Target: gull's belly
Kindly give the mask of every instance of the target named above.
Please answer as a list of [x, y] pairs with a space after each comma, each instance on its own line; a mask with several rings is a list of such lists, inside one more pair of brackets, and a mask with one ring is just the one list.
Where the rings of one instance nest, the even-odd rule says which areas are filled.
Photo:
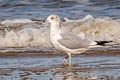
[[65, 52], [62, 46], [61, 46], [57, 40], [58, 39], [53, 39], [55, 38], [51, 39], [51, 41], [53, 45], [56, 49], [60, 51]]
[[64, 47], [59, 46], [59, 44], [57, 43], [55, 43], [53, 44], [56, 49], [60, 51], [65, 52], [63, 48]]
[[50, 35], [50, 38], [51, 42], [56, 49], [63, 52], [66, 52], [64, 48], [58, 41], [58, 40], [62, 39], [62, 38], [59, 33], [55, 32], [57, 33], [55, 35], [54, 33]]
[[72, 54], [77, 53], [73, 50], [69, 49], [62, 45], [57, 41], [60, 39], [53, 37], [52, 36], [51, 41], [54, 47], [58, 50], [62, 52], [69, 53], [74, 53]]

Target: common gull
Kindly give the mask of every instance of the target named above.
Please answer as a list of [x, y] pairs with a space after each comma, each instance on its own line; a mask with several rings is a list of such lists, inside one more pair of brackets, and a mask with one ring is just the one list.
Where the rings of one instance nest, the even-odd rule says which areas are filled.
[[[79, 54], [86, 51], [87, 50], [92, 47], [96, 45], [97, 43], [94, 41], [86, 39], [83, 39], [78, 36], [75, 35], [67, 31], [63, 28], [62, 28], [61, 24], [61, 20], [59, 16], [57, 15], [52, 15], [48, 16], [47, 20], [50, 24], [51, 25], [50, 30], [50, 41], [54, 47], [58, 50], [62, 52], [64, 52], [68, 54], [69, 62], [69, 66], [73, 65], [71, 63], [71, 54]], [[66, 62], [67, 57], [65, 57], [64, 61], [63, 59], [63, 64], [67, 63]]]

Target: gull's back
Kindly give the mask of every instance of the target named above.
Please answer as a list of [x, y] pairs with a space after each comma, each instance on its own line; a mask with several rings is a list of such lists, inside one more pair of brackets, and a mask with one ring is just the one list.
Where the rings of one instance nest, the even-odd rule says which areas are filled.
[[59, 43], [69, 49], [74, 49], [87, 48], [92, 45], [93, 45], [97, 44], [93, 41], [92, 41], [85, 39], [84, 40], [77, 36], [69, 32], [62, 30], [60, 34], [60, 35], [62, 38], [58, 40]]

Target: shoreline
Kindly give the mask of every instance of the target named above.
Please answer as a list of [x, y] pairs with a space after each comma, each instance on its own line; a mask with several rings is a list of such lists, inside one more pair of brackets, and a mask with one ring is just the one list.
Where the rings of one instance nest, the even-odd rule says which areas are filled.
[[[57, 51], [53, 48], [0, 48], [0, 56], [1, 54], [0, 58], [9, 57], [54, 57], [65, 56], [66, 54], [67, 53], [62, 53], [58, 51]], [[72, 56], [120, 56], [120, 46], [105, 46], [103, 47], [99, 47], [91, 49], [90, 49], [87, 51], [80, 54], [76, 54]]]

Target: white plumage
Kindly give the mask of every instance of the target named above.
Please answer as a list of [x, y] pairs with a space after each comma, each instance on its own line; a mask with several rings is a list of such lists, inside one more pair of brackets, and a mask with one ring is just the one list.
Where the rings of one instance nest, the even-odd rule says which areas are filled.
[[[62, 52], [64, 52], [68, 54], [69, 58], [69, 66], [71, 66], [71, 54], [76, 54], [81, 53], [89, 49], [91, 45], [92, 46], [96, 45], [96, 42], [86, 39], [84, 39], [84, 40], [77, 36], [73, 34], [62, 29], [60, 21], [60, 17], [56, 15], [50, 15], [49, 17], [48, 15], [47, 21], [51, 24], [50, 33], [50, 40], [53, 46], [58, 50]], [[67, 61], [63, 61], [64, 63]]]

